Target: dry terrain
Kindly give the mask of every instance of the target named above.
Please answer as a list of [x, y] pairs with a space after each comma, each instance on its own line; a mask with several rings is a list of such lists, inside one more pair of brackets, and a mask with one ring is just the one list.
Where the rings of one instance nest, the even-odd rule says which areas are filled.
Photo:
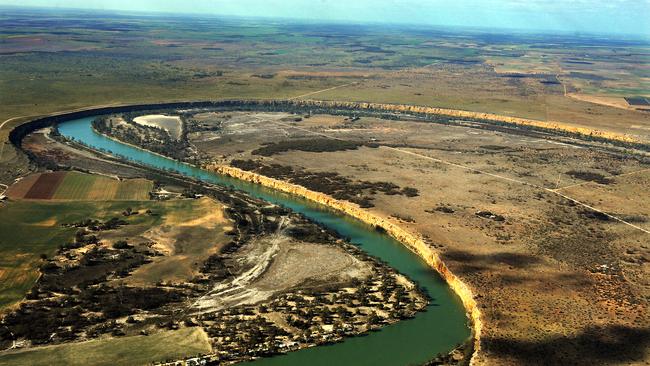
[[294, 240], [288, 236], [278, 233], [271, 237], [250, 242], [231, 259], [243, 265], [245, 269], [237, 276], [226, 282], [217, 284], [211, 291], [197, 300], [193, 305], [199, 312], [214, 311], [226, 309], [241, 305], [255, 304], [266, 301], [284, 292], [298, 288], [305, 289], [349, 283], [352, 279], [365, 280], [371, 275], [371, 267], [338, 247], [324, 247]]
[[[448, 33], [433, 29], [383, 28], [368, 25], [288, 24], [231, 20], [208, 22], [193, 18], [125, 17], [111, 13], [84, 14], [85, 24], [79, 25], [80, 15], [65, 13], [43, 20], [42, 14], [24, 9], [7, 9], [0, 23], [5, 31], [0, 48], [0, 59], [5, 71], [0, 82], [0, 140], [0, 162], [8, 167], [0, 172], [0, 181], [5, 184], [28, 172], [27, 158], [5, 141], [10, 129], [36, 116], [87, 107], [133, 103], [225, 98], [306, 98], [401, 103], [458, 109], [561, 122], [577, 126], [630, 134], [648, 142], [650, 134], [650, 115], [643, 104], [629, 102], [648, 98], [648, 60], [650, 56], [648, 41], [548, 35], [501, 35], [459, 30]], [[68, 29], [63, 34], [56, 29]]]
[[[585, 364], [644, 362], [650, 336], [650, 317], [647, 300], [650, 295], [650, 200], [643, 194], [650, 186], [650, 162], [643, 156], [625, 155], [595, 147], [586, 147], [507, 133], [425, 123], [364, 118], [354, 121], [343, 116], [316, 116], [298, 121], [288, 115], [252, 113], [247, 120], [241, 112], [196, 116], [206, 123], [217, 123], [221, 129], [209, 133], [192, 135], [193, 143], [220, 163], [252, 159], [268, 175], [279, 174], [288, 167], [301, 174], [338, 174], [354, 181], [385, 181], [418, 189], [418, 198], [370, 191], [373, 207], [369, 209], [423, 236], [440, 251], [448, 266], [474, 289], [484, 316], [485, 326], [481, 359], [493, 364], [573, 363]], [[304, 144], [294, 143], [301, 139], [337, 139], [378, 143], [380, 148], [365, 147], [329, 152], [304, 152]], [[294, 141], [293, 149], [258, 155], [261, 147], [284, 141]]]
[[175, 139], [179, 139], [181, 135], [182, 129], [182, 122], [178, 116], [154, 115], [147, 115], [143, 116], [140, 116], [133, 119], [134, 122], [142, 125], [147, 126], [159, 128], [165, 130], [171, 137]]

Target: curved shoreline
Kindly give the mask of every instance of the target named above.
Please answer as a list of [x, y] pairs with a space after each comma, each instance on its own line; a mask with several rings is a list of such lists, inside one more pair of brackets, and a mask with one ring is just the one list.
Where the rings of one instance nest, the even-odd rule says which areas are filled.
[[254, 108], [266, 108], [270, 110], [280, 110], [284, 108], [293, 108], [302, 109], [302, 112], [310, 112], [312, 108], [329, 108], [347, 112], [362, 111], [373, 113], [412, 113], [417, 115], [430, 117], [439, 116], [454, 118], [464, 118], [495, 125], [506, 125], [515, 128], [526, 128], [585, 139], [593, 139], [626, 147], [640, 148], [649, 151], [650, 146], [634, 137], [623, 134], [567, 125], [558, 121], [545, 121], [478, 112], [403, 104], [390, 104], [363, 102], [328, 101], [316, 100], [262, 99], [221, 99], [219, 100], [204, 100], [177, 102], [168, 102], [141, 104], [125, 104], [55, 112], [27, 121], [16, 126], [9, 132], [8, 140], [15, 145], [19, 147], [23, 137], [33, 130], [71, 119], [86, 117], [92, 115], [177, 108], [181, 109], [202, 108]]
[[[562, 126], [554, 126], [552, 122], [547, 122], [490, 114], [465, 111], [408, 105], [307, 100], [270, 100], [249, 99], [245, 100], [229, 100], [197, 101], [143, 104], [129, 104], [60, 112], [33, 119], [13, 128], [9, 136], [10, 141], [19, 148], [24, 136], [35, 129], [77, 118], [101, 114], [176, 108], [217, 108], [251, 110], [281, 110], [285, 108], [303, 113], [311, 108], [334, 109], [339, 113], [352, 113], [359, 111], [382, 113], [392, 112], [396, 114], [407, 113], [428, 116], [442, 116], [464, 118], [473, 118], [516, 126], [528, 126], [558, 133], [566, 132], [587, 137], [595, 131], [565, 131]], [[360, 209], [352, 203], [342, 202], [320, 193], [307, 190], [306, 188], [226, 166], [209, 166], [222, 174], [297, 195], [347, 214], [371, 225], [381, 228], [423, 259], [429, 266], [437, 271], [460, 298], [471, 322], [474, 350], [469, 364], [476, 365], [481, 354], [481, 332], [483, 327], [480, 310], [470, 288], [448, 269], [438, 254], [415, 234], [407, 231], [386, 219]], [[594, 133], [595, 137], [611, 142], [630, 143], [629, 136], [606, 133]], [[453, 120], [448, 123], [454, 124]]]
[[[470, 327], [472, 334], [472, 354], [469, 362], [470, 366], [477, 365], [477, 356], [481, 348], [480, 344], [482, 327], [481, 314], [471, 289], [467, 285], [448, 269], [437, 253], [416, 235], [387, 220], [357, 206], [350, 202], [338, 200], [326, 194], [310, 190], [304, 187], [229, 166], [214, 164], [209, 164], [203, 167], [199, 167], [186, 163], [197, 168], [216, 172], [226, 176], [256, 184], [301, 197], [348, 215], [374, 227], [383, 229], [389, 235], [404, 245], [422, 259], [442, 277], [452, 290], [461, 300], [467, 316], [471, 323]], [[117, 138], [100, 132], [91, 126], [92, 130], [96, 133], [112, 140], [149, 153], [165, 158], [170, 158], [135, 145], [122, 141]]]
[[[153, 109], [176, 108], [218, 108], [248, 110], [262, 109], [279, 111], [283, 108], [291, 108], [295, 111], [302, 112], [311, 105], [318, 103], [327, 103], [328, 109], [340, 103], [341, 107], [336, 112], [343, 114], [355, 113], [351, 106], [362, 104], [368, 106], [372, 103], [336, 102], [301, 101], [271, 100], [254, 100], [227, 100], [203, 102], [181, 102], [156, 104], [124, 105], [105, 107], [93, 107], [78, 110], [58, 112], [39, 117], [33, 117], [12, 129], [9, 138], [14, 145], [20, 149], [21, 142], [25, 134], [41, 127], [81, 117], [97, 114], [117, 113], [127, 111], [144, 111]], [[456, 294], [460, 297], [464, 307], [470, 318], [474, 322], [472, 326], [474, 346], [470, 364], [475, 365], [485, 360], [485, 355], [481, 350], [481, 313], [468, 286], [453, 274], [440, 259], [438, 254], [430, 248], [416, 234], [407, 232], [398, 227], [399, 232], [386, 231], [395, 238], [422, 258], [442, 276]], [[342, 208], [333, 207], [333, 203], [317, 201], [338, 211], [344, 212], [365, 222], [370, 223], [374, 220], [385, 223], [388, 227], [396, 225], [387, 220], [369, 212], [365, 213], [370, 220], [356, 216]], [[400, 112], [406, 113], [402, 116], [408, 116], [409, 108], [420, 108], [436, 110], [436, 108], [389, 104], [395, 108], [394, 113], [399, 118]], [[292, 184], [279, 181], [277, 186], [268, 185], [282, 191], [281, 185], [288, 186]], [[365, 111], [381, 113], [387, 110], [366, 109]], [[264, 185], [262, 181], [257, 181], [252, 176], [249, 181]], [[492, 115], [503, 119], [516, 118], [504, 116]], [[315, 200], [300, 193], [294, 193], [314, 201]], [[448, 122], [441, 122], [454, 125], [456, 122], [452, 119]], [[234, 170], [235, 168], [223, 167], [218, 169]], [[360, 210], [351, 203], [350, 209]], [[472, 113], [464, 111], [448, 110], [453, 112]], [[296, 186], [296, 192], [305, 187]], [[605, 137], [601, 137], [601, 140], [611, 141]], [[552, 131], [547, 125], [544, 130]], [[498, 122], [493, 124], [493, 126], [499, 126]], [[379, 226], [386, 229], [383, 223]], [[260, 178], [270, 179], [261, 175]], [[358, 110], [364, 112], [363, 107]], [[403, 236], [409, 240], [402, 240]], [[547, 123], [540, 121], [535, 121], [539, 123]], [[250, 173], [242, 171], [241, 174]], [[512, 125], [516, 124], [503, 122]]]
[[473, 343], [473, 349], [469, 364], [477, 365], [478, 354], [481, 348], [481, 334], [483, 325], [481, 319], [481, 313], [471, 290], [467, 285], [448, 269], [437, 253], [416, 235], [387, 220], [360, 208], [355, 204], [345, 201], [338, 200], [326, 194], [313, 191], [301, 186], [285, 182], [255, 173], [228, 166], [213, 164], [205, 166], [205, 169], [214, 171], [220, 174], [257, 184], [284, 192], [302, 197], [353, 217], [369, 225], [385, 230], [387, 234], [403, 244], [421, 258], [431, 267], [437, 271], [450, 287], [460, 298], [471, 324]]
[[[447, 324], [446, 319], [440, 318], [434, 320], [438, 323], [431, 323], [431, 317], [427, 317], [428, 323], [417, 322], [412, 326], [416, 327], [411, 330], [417, 330], [417, 333], [402, 334], [406, 337], [416, 337], [410, 345], [399, 346], [400, 338], [391, 339], [391, 345], [386, 347], [393, 349], [396, 354], [405, 347], [410, 348], [413, 353], [419, 355], [418, 357], [427, 356], [418, 362], [426, 362], [434, 358], [436, 353], [441, 352], [444, 354], [451, 352], [460, 344], [464, 345], [465, 362], [469, 363], [472, 358], [471, 356], [474, 350], [475, 338], [473, 330], [468, 321], [468, 310], [464, 300], [471, 299], [471, 296], [460, 299], [458, 286], [453, 288], [449, 284], [449, 276], [438, 276], [446, 270], [443, 265], [441, 268], [435, 267], [434, 258], [428, 259], [403, 240], [399, 242], [393, 238], [397, 237], [394, 232], [392, 237], [382, 230], [377, 230], [383, 232], [370, 235], [378, 235], [385, 238], [394, 244], [384, 248], [392, 247], [409, 257], [415, 267], [426, 270], [425, 278], [420, 278], [422, 281], [427, 282], [432, 289], [437, 289], [437, 286], [445, 286], [440, 288], [446, 294], [441, 294], [443, 301], [453, 305], [454, 311], [450, 314], [454, 320], [453, 324], [449, 324], [451, 333], [447, 335], [440, 333], [437, 335], [433, 335], [433, 339], [437, 339], [445, 344], [444, 348], [432, 353], [430, 346], [437, 347], [435, 343], [430, 345], [426, 333], [419, 334], [420, 331], [425, 332], [429, 330], [419, 329], [423, 324], [431, 327], [439, 323]], [[90, 118], [79, 118], [76, 120], [71, 120], [72, 124], [62, 123], [61, 130], [61, 134], [72, 138], [76, 141], [88, 141], [92, 144], [86, 146], [96, 146], [100, 148], [107, 148], [119, 154], [122, 150], [112, 145], [119, 144], [121, 148], [125, 148], [124, 152], [129, 156], [129, 149], [133, 152], [140, 151], [155, 159], [150, 162], [153, 166], [162, 166], [164, 169], [169, 167], [161, 162], [156, 163], [156, 159], [163, 158], [174, 165], [181, 164], [185, 167], [192, 168], [197, 171], [196, 174], [202, 174], [202, 180], [210, 181], [209, 177], [217, 177], [217, 179], [224, 180], [222, 183], [226, 185], [230, 182], [241, 186], [243, 190], [249, 190], [244, 187], [259, 187], [251, 190], [252, 191], [258, 190], [272, 192], [276, 194], [284, 193], [279, 189], [269, 189], [260, 184], [255, 184], [243, 179], [232, 178], [225, 174], [216, 174], [206, 169], [201, 169], [155, 154], [151, 154], [146, 150], [116, 141], [94, 131], [91, 125], [92, 117]], [[327, 205], [317, 204], [325, 216], [338, 217], [346, 216], [350, 219], [354, 219], [356, 216], [346, 215], [341, 215], [341, 211], [336, 213], [331, 209], [332, 205]], [[300, 211], [302, 205], [306, 205], [305, 215], [310, 212], [309, 205], [305, 202], [300, 203], [304, 196], [296, 195], [292, 195], [294, 198], [288, 201], [294, 200], [296, 204], [296, 209]], [[378, 338], [374, 337], [375, 341], [371, 343], [371, 347], [375, 347], [374, 350], [379, 350], [383, 347], [382, 342], [386, 342], [390, 338], [382, 337]], [[360, 231], [370, 233], [374, 231], [372, 228], [366, 227], [364, 222], [368, 220], [355, 220], [356, 221]], [[296, 352], [294, 358], [300, 360], [298, 365], [307, 363], [303, 356], [301, 361], [301, 355], [309, 354]], [[343, 353], [343, 356], [331, 356], [334, 358], [347, 357], [347, 364], [354, 364], [350, 358], [349, 347], [348, 348], [348, 353]], [[136, 154], [134, 160], [148, 163], [146, 157], [140, 157]], [[395, 330], [400, 333], [399, 323], [397, 328], [391, 328], [394, 332], [384, 333], [396, 335]], [[276, 359], [269, 364], [274, 364], [283, 365], [281, 360], [279, 364]], [[184, 171], [186, 175], [193, 175], [193, 171]], [[101, 137], [100, 141], [95, 141], [92, 136]], [[376, 353], [366, 355], [371, 358], [376, 357]], [[404, 262], [400, 264], [398, 259], [395, 264], [403, 266]], [[436, 281], [439, 285], [433, 284], [428, 281]], [[272, 197], [269, 197], [273, 203], [277, 201]], [[344, 347], [353, 343], [343, 343]], [[413, 344], [418, 344], [417, 348], [413, 349]], [[107, 142], [109, 144], [102, 144], [101, 141]], [[402, 331], [410, 329], [408, 328], [402, 328]], [[70, 127], [79, 125], [84, 127]], [[344, 225], [343, 230], [348, 231]], [[412, 272], [417, 278], [418, 274]], [[64, 132], [69, 126], [69, 131]], [[321, 352], [325, 350], [320, 347]], [[392, 363], [381, 363], [389, 365]], [[410, 269], [404, 268], [407, 272]], [[425, 262], [421, 262], [424, 257]], [[461, 333], [463, 337], [458, 337]], [[73, 132], [78, 130], [79, 133]], [[458, 332], [462, 327], [462, 331]], [[372, 351], [372, 349], [365, 349]]]
[[[153, 154], [164, 158], [171, 159], [171, 158], [160, 153], [159, 153], [149, 150], [143, 148], [128, 142], [123, 141], [113, 136], [99, 132], [91, 123], [91, 127], [94, 132], [107, 138], [122, 144]], [[196, 166], [190, 163], [184, 162], [183, 162], [179, 160], [179, 162], [190, 165], [196, 167]], [[83, 146], [83, 143], [78, 141], [74, 142], [81, 143]], [[120, 157], [119, 155], [116, 156]]]

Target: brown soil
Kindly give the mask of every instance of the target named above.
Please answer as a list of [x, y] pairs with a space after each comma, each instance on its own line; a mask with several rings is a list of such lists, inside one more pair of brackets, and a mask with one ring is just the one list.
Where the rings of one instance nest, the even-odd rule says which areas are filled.
[[12, 185], [7, 189], [6, 194], [9, 198], [14, 199], [23, 199], [30, 190], [34, 184], [39, 178], [41, 174], [33, 174], [24, 178], [19, 180], [19, 181]]
[[50, 173], [41, 174], [37, 180], [35, 181], [33, 185], [25, 195], [24, 198], [29, 199], [50, 199], [53, 195], [60, 184], [63, 180], [67, 172], [54, 172]]

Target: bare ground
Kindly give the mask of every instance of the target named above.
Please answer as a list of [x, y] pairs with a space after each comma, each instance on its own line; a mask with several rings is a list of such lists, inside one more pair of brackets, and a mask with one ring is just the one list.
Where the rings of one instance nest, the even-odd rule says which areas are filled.
[[235, 277], [216, 285], [211, 291], [194, 302], [193, 307], [200, 312], [212, 312], [241, 305], [260, 303], [276, 295], [293, 289], [335, 285], [349, 283], [352, 279], [363, 280], [371, 274], [370, 268], [364, 263], [338, 247], [297, 241], [279, 232], [272, 236], [253, 240], [229, 259], [240, 267], [239, 272]]

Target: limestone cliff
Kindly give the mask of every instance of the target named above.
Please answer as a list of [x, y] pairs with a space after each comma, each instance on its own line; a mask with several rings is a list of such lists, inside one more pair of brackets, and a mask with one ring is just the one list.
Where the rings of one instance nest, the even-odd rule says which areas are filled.
[[355, 204], [345, 201], [337, 200], [326, 194], [309, 190], [301, 186], [285, 182], [229, 166], [217, 165], [208, 165], [206, 169], [215, 171], [221, 174], [262, 185], [284, 192], [304, 197], [312, 201], [322, 204], [351, 216], [373, 226], [384, 229], [389, 235], [405, 245], [422, 258], [443, 277], [452, 289], [460, 298], [472, 323], [472, 328], [474, 343], [474, 352], [470, 364], [476, 364], [476, 356], [480, 350], [480, 338], [482, 326], [480, 311], [470, 288], [451, 272], [441, 260], [438, 254], [417, 235], [408, 231], [384, 218], [360, 208]]
[[441, 115], [460, 118], [464, 118], [482, 120], [516, 125], [521, 126], [528, 126], [537, 128], [563, 132], [588, 137], [595, 137], [607, 140], [612, 140], [629, 143], [639, 143], [637, 139], [627, 135], [581, 127], [571, 126], [558, 121], [544, 121], [486, 113], [430, 107], [410, 105], [361, 102], [319, 101], [312, 100], [300, 101], [289, 101], [295, 105], [309, 107], [309, 106], [331, 108], [339, 108], [361, 110], [376, 110], [392, 112], [409, 113], [414, 113], [428, 115]]

